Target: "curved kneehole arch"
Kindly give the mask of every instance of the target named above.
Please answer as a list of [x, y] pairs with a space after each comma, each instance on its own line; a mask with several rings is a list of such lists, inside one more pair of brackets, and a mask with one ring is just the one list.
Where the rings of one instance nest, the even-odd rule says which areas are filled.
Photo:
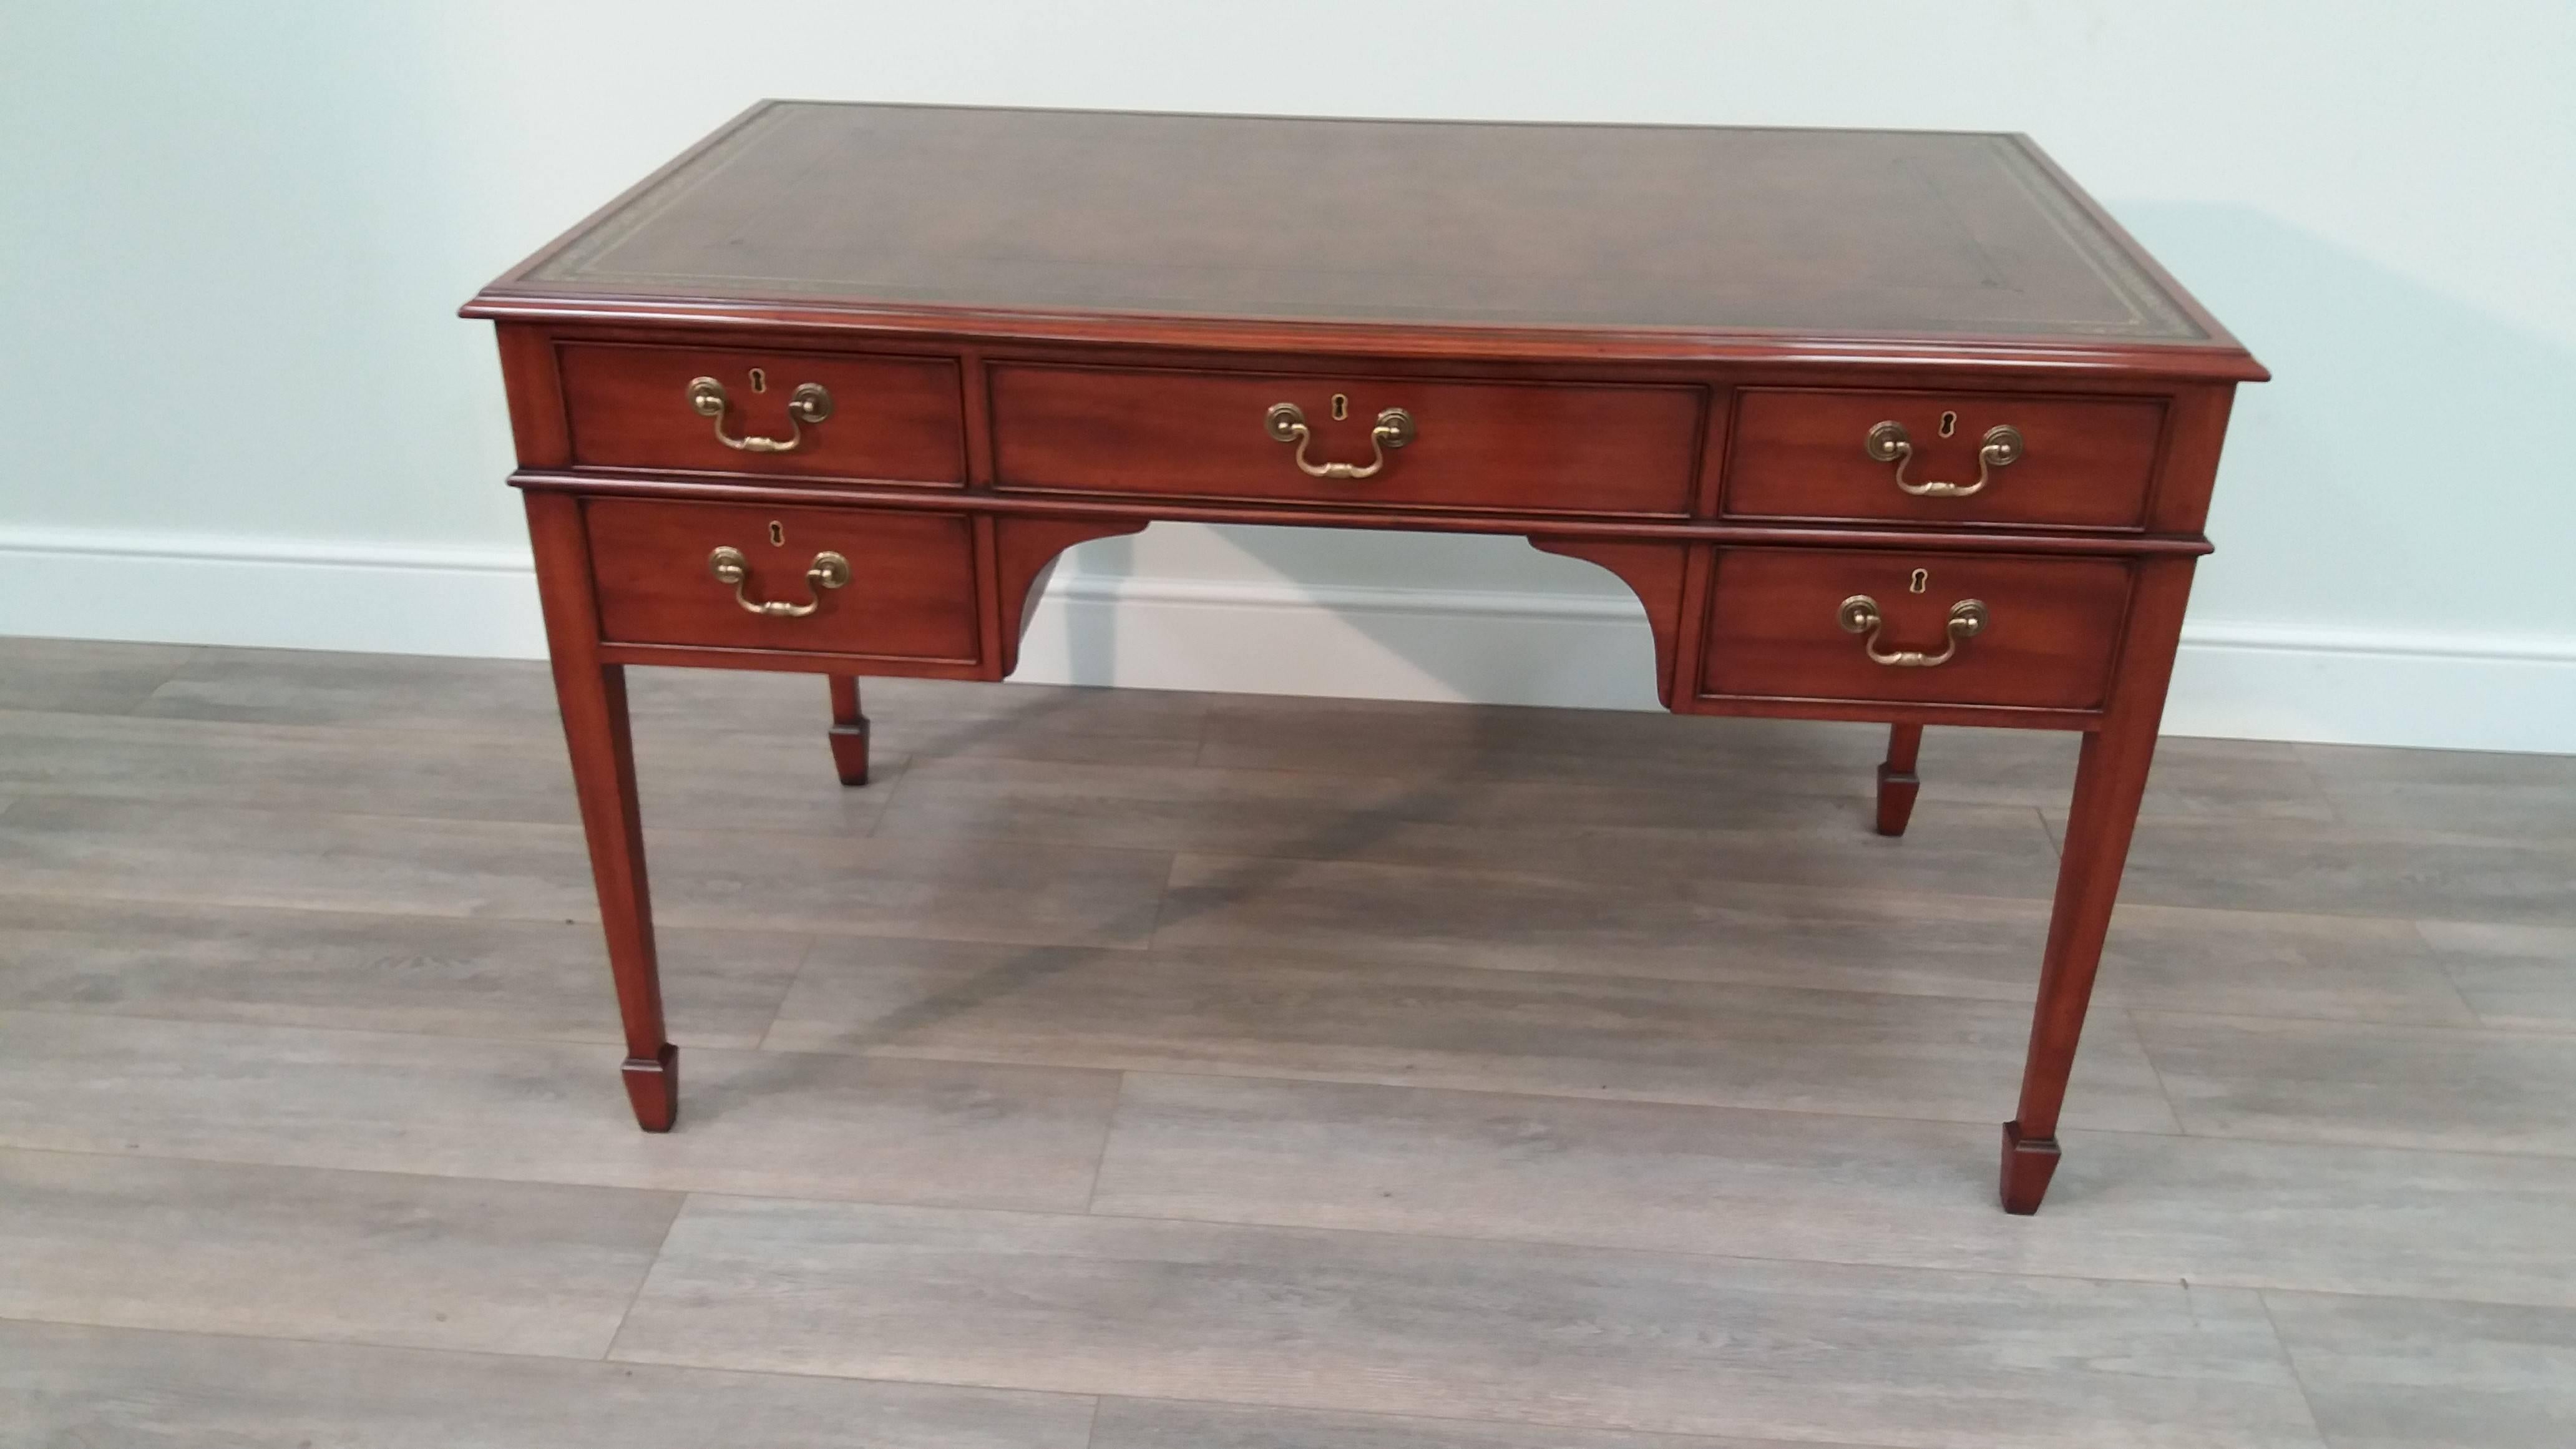
[[995, 582], [1000, 628], [997, 679], [1009, 676], [1016, 669], [1022, 638], [1045, 581], [1063, 552], [1079, 543], [1140, 532], [1147, 525], [1144, 519], [1082, 519], [1003, 516], [995, 519]]
[[1537, 550], [1590, 562], [1624, 581], [1644, 607], [1654, 643], [1658, 697], [1668, 710], [1674, 706], [1678, 640], [1690, 543], [1554, 538], [1531, 535], [1527, 541]]

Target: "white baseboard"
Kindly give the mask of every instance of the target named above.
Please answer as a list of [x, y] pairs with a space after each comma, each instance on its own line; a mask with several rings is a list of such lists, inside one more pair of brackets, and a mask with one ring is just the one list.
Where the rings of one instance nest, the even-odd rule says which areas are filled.
[[2576, 638], [2350, 631], [2187, 620], [2164, 720], [2165, 733], [2211, 737], [2576, 755]]
[[1057, 575], [1023, 638], [1019, 680], [1215, 691], [1638, 709], [1657, 709], [1652, 642], [1640, 606], [1630, 597], [1282, 585], [1258, 582], [1115, 578]]
[[0, 635], [10, 635], [478, 657], [543, 658], [546, 651], [530, 553], [526, 548], [395, 547], [0, 528]]
[[[1025, 639], [1019, 679], [1160, 688], [1652, 709], [1652, 651], [1639, 606], [1623, 596], [1295, 586], [1253, 582], [1057, 576]], [[532, 659], [544, 653], [530, 562], [525, 550], [352, 546], [0, 529], [0, 634]], [[2356, 632], [2216, 622], [2188, 626], [2165, 722], [2168, 734], [2576, 754], [2576, 639]]]

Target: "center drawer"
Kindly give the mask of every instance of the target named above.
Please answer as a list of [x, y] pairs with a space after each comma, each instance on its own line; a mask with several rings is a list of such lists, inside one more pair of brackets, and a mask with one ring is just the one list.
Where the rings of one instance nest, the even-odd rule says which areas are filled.
[[1680, 516], [1688, 511], [1703, 391], [1687, 386], [1489, 382], [1249, 373], [1212, 373], [1013, 364], [993, 368], [991, 390], [997, 483], [1006, 489], [1337, 504], [1388, 504], [1557, 513]]
[[799, 651], [969, 665], [979, 659], [978, 609], [971, 526], [963, 515], [885, 510], [776, 508], [690, 502], [590, 499], [583, 505], [603, 636], [607, 642]]

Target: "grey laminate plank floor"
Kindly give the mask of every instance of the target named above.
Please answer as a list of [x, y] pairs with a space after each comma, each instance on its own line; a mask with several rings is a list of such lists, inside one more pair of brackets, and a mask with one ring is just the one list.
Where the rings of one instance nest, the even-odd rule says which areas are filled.
[[681, 1129], [635, 1134], [614, 1081], [617, 1036], [544, 668], [530, 664], [0, 639], [0, 1445], [867, 1445], [898, 1449], [1702, 1449], [2012, 1445], [2543, 1446], [2576, 1434], [2576, 760], [2172, 740], [2163, 750], [2070, 1105], [2067, 1166], [2036, 1220], [1992, 1207], [1994, 1124], [2010, 1107], [2073, 741], [1933, 730], [1913, 834], [1889, 843], [1866, 830], [1877, 730], [1769, 721], [872, 681], [877, 781], [852, 793], [831, 783], [813, 678], [637, 671], [634, 701], [674, 1036], [686, 1046]]

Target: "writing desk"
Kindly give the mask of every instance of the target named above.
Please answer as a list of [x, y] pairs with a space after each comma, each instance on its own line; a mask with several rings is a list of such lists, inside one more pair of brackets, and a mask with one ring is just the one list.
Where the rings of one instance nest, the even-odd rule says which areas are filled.
[[2002, 1204], [2034, 1212], [2060, 1155], [2054, 1131], [2150, 760], [2234, 387], [2265, 371], [2025, 137], [1986, 134], [1403, 122], [763, 103], [477, 294], [463, 313], [496, 322], [553, 666], [629, 1050], [623, 1077], [640, 1125], [667, 1131], [677, 1112], [677, 1053], [665, 1036], [622, 672], [628, 663], [812, 671], [829, 676], [831, 754], [845, 786], [868, 774], [860, 675], [1006, 678], [1046, 570], [1068, 545], [1172, 520], [1512, 534], [1608, 570], [1636, 592], [1653, 632], [1659, 696], [1673, 711], [1892, 722], [1877, 828], [1904, 831], [1924, 725], [2054, 728], [2084, 733], [2017, 1116], [2003, 1127]]

